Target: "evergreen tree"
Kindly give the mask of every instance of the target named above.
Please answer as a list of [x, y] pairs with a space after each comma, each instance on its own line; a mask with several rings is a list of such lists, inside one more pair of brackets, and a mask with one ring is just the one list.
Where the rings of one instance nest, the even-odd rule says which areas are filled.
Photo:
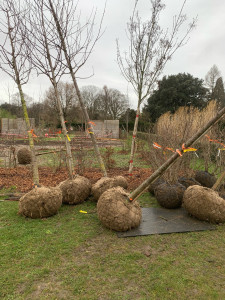
[[219, 77], [216, 82], [214, 90], [212, 94], [212, 99], [214, 99], [218, 101], [220, 107], [221, 107], [225, 106], [225, 95], [224, 86], [223, 82], [222, 77]]
[[158, 82], [158, 87], [149, 98], [146, 105], [144, 107], [144, 113], [149, 115], [153, 123], [164, 113], [168, 111], [173, 113], [181, 106], [193, 106], [201, 108], [205, 106], [206, 102], [206, 95], [207, 89], [203, 85], [203, 80], [194, 77], [190, 74], [180, 73], [176, 75], [164, 76], [162, 80]]

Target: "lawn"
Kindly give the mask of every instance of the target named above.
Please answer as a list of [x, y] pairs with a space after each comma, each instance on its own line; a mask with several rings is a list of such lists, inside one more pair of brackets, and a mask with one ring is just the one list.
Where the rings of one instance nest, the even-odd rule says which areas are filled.
[[[216, 230], [190, 233], [153, 235], [131, 238], [118, 238], [116, 233], [103, 227], [97, 218], [96, 204], [90, 200], [75, 206], [63, 205], [57, 215], [46, 219], [36, 220], [25, 218], [18, 215], [18, 201], [0, 201], [0, 264], [1, 268], [0, 279], [0, 299], [13, 299], [17, 300], [30, 299], [100, 299], [104, 300], [111, 299], [202, 299], [225, 299], [225, 257], [224, 253], [225, 235], [225, 225], [217, 225]], [[119, 148], [115, 148], [110, 157], [115, 161], [115, 167], [128, 167], [129, 153], [123, 152]], [[156, 200], [146, 192], [138, 200], [142, 207], [152, 207], [157, 206]], [[150, 167], [136, 155], [135, 165], [143, 168]], [[85, 155], [91, 159], [91, 150]], [[8, 191], [15, 191], [15, 187], [11, 187]], [[80, 210], [88, 212], [82, 214]], [[93, 164], [97, 164], [94, 159]]]
[[[0, 249], [1, 253], [0, 260], [1, 269], [0, 280], [0, 299], [137, 299], [225, 299], [225, 257], [224, 253], [225, 235], [225, 225], [218, 225], [216, 230], [200, 232], [179, 234], [155, 235], [131, 238], [118, 238], [115, 232], [103, 228], [97, 217], [95, 203], [88, 201], [78, 206], [68, 206], [64, 205], [56, 216], [41, 220], [34, 220], [21, 217], [17, 214], [18, 208], [18, 202], [5, 201], [0, 203], [0, 224], [1, 240]], [[140, 199], [141, 206], [157, 206], [156, 201], [146, 193]], [[80, 213], [80, 209], [88, 213]]]

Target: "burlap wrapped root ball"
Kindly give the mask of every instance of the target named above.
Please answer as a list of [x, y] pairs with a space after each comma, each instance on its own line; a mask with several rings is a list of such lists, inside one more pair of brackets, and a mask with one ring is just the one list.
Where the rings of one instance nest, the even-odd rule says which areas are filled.
[[196, 171], [195, 177], [195, 181], [196, 180], [204, 187], [212, 188], [216, 181], [216, 177], [215, 176], [211, 174], [206, 171]]
[[91, 191], [95, 201], [97, 202], [100, 196], [107, 190], [113, 187], [119, 186], [124, 188], [125, 189], [127, 188], [128, 184], [126, 179], [122, 176], [117, 176], [113, 178], [105, 177], [103, 177], [96, 182], [92, 187], [92, 191]]
[[184, 192], [186, 189], [184, 186], [178, 183], [174, 184], [164, 183], [155, 188], [155, 196], [157, 201], [162, 207], [171, 209], [178, 208], [182, 205], [182, 201]]
[[110, 189], [109, 189], [102, 194], [99, 199], [97, 205], [97, 209], [98, 217], [102, 224], [106, 227], [110, 229], [117, 231], [126, 231], [139, 226], [141, 221], [142, 214], [141, 209], [137, 201], [131, 203], [129, 199], [129, 194], [121, 187], [115, 187]]
[[161, 184], [166, 183], [166, 181], [161, 177], [158, 178], [149, 185], [148, 190], [153, 196], [155, 194], [155, 190], [154, 192], [155, 188], [156, 188]]
[[201, 185], [198, 181], [193, 178], [189, 177], [180, 177], [178, 180], [178, 182], [187, 188], [190, 186], [195, 185]]
[[225, 201], [221, 198], [217, 192], [205, 187], [199, 186], [190, 186], [185, 192], [183, 198], [183, 204], [186, 210], [192, 215], [197, 218], [197, 219], [214, 223], [220, 223], [225, 222]]
[[19, 149], [17, 153], [17, 157], [19, 165], [20, 164], [24, 164], [22, 165], [30, 164], [32, 159], [31, 152], [28, 148], [24, 147], [20, 149]]
[[42, 187], [38, 188], [35, 188], [30, 191], [20, 198], [19, 203], [19, 214], [20, 214], [27, 217], [36, 219], [37, 218], [44, 218], [49, 217], [55, 215], [58, 211], [62, 204], [62, 194], [60, 189], [56, 187]]
[[91, 185], [90, 181], [86, 178], [82, 176], [77, 176], [72, 180], [66, 180], [60, 183], [58, 186], [61, 189], [63, 198], [62, 199], [63, 203], [66, 204], [78, 204], [83, 202], [89, 197], [91, 190]]

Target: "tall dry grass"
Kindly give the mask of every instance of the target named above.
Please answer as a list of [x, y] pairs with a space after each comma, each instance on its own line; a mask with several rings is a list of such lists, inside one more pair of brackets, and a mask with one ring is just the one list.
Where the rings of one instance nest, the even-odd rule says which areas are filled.
[[[171, 148], [174, 150], [179, 149], [185, 141], [186, 141], [192, 136], [212, 118], [216, 115], [218, 108], [216, 101], [210, 101], [206, 107], [202, 110], [194, 107], [180, 107], [173, 115], [169, 112], [166, 113], [159, 118], [155, 126], [155, 136], [150, 138], [150, 162], [154, 169], [156, 169], [170, 157], [174, 153], [165, 147]], [[209, 140], [204, 136], [192, 146], [198, 149], [196, 152], [199, 157], [198, 159], [194, 152], [188, 152], [184, 153], [182, 159], [178, 159], [164, 175], [165, 179], [170, 182], [175, 182], [181, 176], [185, 176], [189, 177], [193, 176], [194, 172], [191, 166], [191, 161], [193, 165], [193, 160], [198, 160], [202, 158], [204, 159], [205, 168], [206, 172], [211, 164], [212, 159], [219, 161], [215, 152], [219, 146], [209, 142]], [[218, 125], [215, 125], [207, 134], [213, 139], [221, 140], [221, 133]], [[152, 146], [153, 142], [157, 142], [163, 148], [159, 149], [156, 149]], [[221, 151], [220, 160], [221, 162], [221, 155], [225, 155], [225, 151]]]

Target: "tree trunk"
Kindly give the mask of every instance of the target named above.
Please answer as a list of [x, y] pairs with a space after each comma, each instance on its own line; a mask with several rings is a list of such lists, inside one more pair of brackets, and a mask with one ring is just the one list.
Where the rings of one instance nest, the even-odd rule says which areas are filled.
[[[148, 178], [137, 188], [130, 194], [130, 201], [133, 201], [137, 199], [151, 183], [161, 175], [174, 163], [176, 159], [180, 157], [180, 156], [179, 152], [183, 154], [183, 147], [180, 149], [175, 153], [161, 166]], [[215, 124], [225, 113], [225, 106], [223, 109], [219, 111], [217, 115], [213, 118], [201, 129], [193, 136], [182, 146], [187, 147], [189, 147], [211, 128], [211, 126]]]
[[225, 178], [225, 171], [224, 171], [217, 180], [213, 186], [212, 189], [216, 191], [217, 189], [223, 181]]
[[66, 161], [69, 174], [69, 177], [72, 181], [74, 174], [73, 165], [73, 161], [71, 148], [69, 136], [68, 136], [64, 118], [62, 107], [60, 100], [58, 91], [56, 83], [54, 82], [53, 84], [56, 97], [57, 104], [59, 111], [60, 122], [62, 127], [62, 130], [64, 137], [66, 148]]
[[55, 21], [55, 22], [59, 36], [61, 42], [61, 46], [64, 53], [68, 68], [69, 68], [70, 73], [78, 98], [80, 105], [82, 110], [88, 127], [88, 131], [91, 139], [94, 146], [94, 148], [100, 167], [104, 176], [107, 176], [107, 174], [105, 166], [101, 155], [97, 143], [94, 133], [94, 128], [93, 130], [92, 122], [90, 121], [88, 113], [84, 105], [82, 97], [76, 80], [73, 68], [71, 62], [64, 39], [64, 38], [60, 24], [51, 0], [49, 0], [49, 4], [51, 9], [51, 12]]
[[131, 151], [129, 165], [129, 174], [131, 177], [133, 168], [133, 163], [135, 151], [135, 146], [137, 131], [138, 127], [138, 123], [140, 114], [140, 105], [138, 105], [136, 115], [134, 126], [132, 138]]
[[35, 150], [33, 136], [31, 130], [30, 122], [27, 111], [26, 103], [24, 98], [24, 94], [21, 87], [20, 83], [17, 82], [18, 87], [22, 105], [24, 117], [26, 124], [26, 128], [28, 133], [29, 147], [30, 145], [31, 155], [31, 161], [33, 173], [33, 182], [35, 186], [39, 185], [39, 177], [37, 159], [36, 160]]

